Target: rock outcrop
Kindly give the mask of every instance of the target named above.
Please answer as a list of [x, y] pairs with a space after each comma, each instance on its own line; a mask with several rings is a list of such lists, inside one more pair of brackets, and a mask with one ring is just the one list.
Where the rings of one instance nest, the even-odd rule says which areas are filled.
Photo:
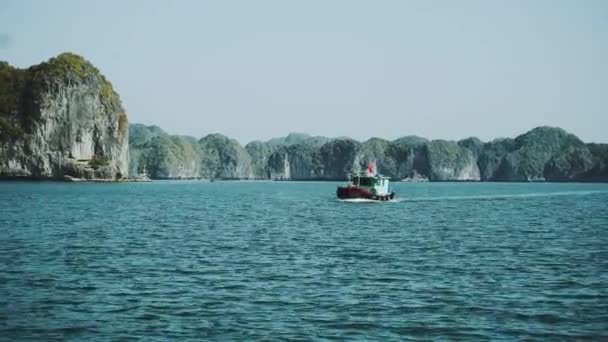
[[250, 179], [255, 178], [253, 172], [251, 157], [247, 151], [235, 140], [224, 136], [220, 134], [211, 134], [199, 140], [202, 159], [202, 170], [201, 174], [203, 178], [216, 179]]
[[249, 179], [253, 178], [252, 163], [250, 155], [237, 141], [218, 134], [211, 134], [199, 140], [188, 136], [170, 135], [155, 126], [147, 126], [139, 124], [130, 125], [130, 148], [131, 158], [130, 171], [132, 175], [139, 174], [146, 170], [148, 177], [155, 179]]
[[315, 180], [322, 178], [322, 171], [320, 161], [319, 149], [307, 144], [302, 143], [293, 145], [281, 146], [268, 158], [268, 178], [275, 180]]
[[252, 168], [253, 177], [256, 179], [268, 179], [270, 170], [269, 169], [269, 157], [277, 150], [277, 146], [272, 146], [266, 143], [259, 141], [252, 141], [245, 146], [246, 151], [250, 155], [252, 164], [251, 168]]
[[424, 145], [426, 157], [428, 164], [428, 178], [432, 181], [446, 181], [450, 180], [465, 181], [480, 181], [480, 174], [476, 159], [472, 151], [453, 142], [442, 140], [435, 140]]
[[354, 159], [354, 163], [351, 168], [355, 171], [365, 170], [369, 162], [372, 162], [376, 164], [379, 170], [382, 170], [383, 174], [393, 176], [395, 173], [398, 163], [388, 151], [391, 147], [391, 143], [389, 141], [379, 138], [372, 138], [360, 144]]
[[[291, 133], [284, 137], [269, 139], [267, 142], [255, 141], [248, 143], [245, 148], [251, 157], [254, 177], [258, 179], [293, 179], [291, 176], [286, 178], [286, 170], [291, 171], [290, 163], [294, 163], [294, 171], [293, 175], [297, 178], [302, 177], [309, 179], [315, 179], [319, 177], [318, 165], [310, 166], [312, 169], [304, 169], [308, 163], [306, 160], [312, 158], [309, 150], [314, 149], [318, 150], [322, 145], [330, 141], [330, 138], [319, 136], [312, 136], [302, 133]], [[287, 148], [295, 145], [303, 145], [299, 148]], [[303, 155], [299, 157], [296, 156], [299, 150]]]
[[104, 180], [125, 178], [128, 173], [128, 119], [119, 97], [108, 80], [90, 63], [81, 57], [71, 53], [64, 53], [43, 63], [24, 69], [14, 68], [4, 62], [0, 63], [0, 177], [50, 178], [61, 179], [65, 177]]
[[414, 136], [409, 136], [390, 141], [378, 138], [372, 138], [362, 143], [348, 138], [333, 139], [296, 134], [263, 142], [255, 141], [242, 148], [236, 141], [220, 135], [212, 134], [200, 140], [197, 148], [193, 138], [181, 137], [170, 137], [156, 127], [143, 135], [132, 128], [131, 133], [132, 141], [142, 135], [143, 146], [156, 152], [140, 153], [141, 145], [131, 145], [132, 165], [146, 156], [152, 178], [185, 178], [196, 177], [226, 179], [322, 180], [344, 180], [350, 172], [364, 170], [370, 162], [374, 162], [381, 173], [395, 180], [474, 181], [606, 181], [608, 177], [608, 144], [585, 144], [576, 137], [558, 128], [538, 127], [513, 139], [499, 139], [485, 143], [473, 137], [458, 141], [430, 140]]
[[490, 179], [504, 181], [536, 181], [553, 180], [576, 179], [592, 167], [591, 155], [586, 145], [574, 135], [568, 133], [562, 129], [549, 127], [538, 127], [515, 138], [512, 145], [507, 149], [508, 153], [503, 156], [499, 167]]
[[319, 156], [321, 165], [321, 169], [320, 173], [322, 178], [329, 180], [345, 180], [350, 172], [360, 170], [360, 162], [357, 157], [357, 155], [361, 147], [361, 143], [349, 138], [341, 138], [330, 141], [319, 148]]
[[576, 180], [590, 181], [601, 182], [608, 182], [608, 144], [599, 144], [591, 143], [586, 145], [591, 153], [592, 161], [592, 167], [584, 173], [580, 174], [576, 177]]
[[219, 134], [211, 134], [199, 140], [192, 137], [171, 135], [154, 126], [130, 125], [119, 97], [108, 80], [89, 62], [73, 53], [64, 53], [43, 63], [24, 69], [15, 68], [4, 62], [0, 62], [0, 178], [14, 178], [116, 180], [138, 175], [145, 170], [152, 179], [206, 178], [215, 179], [344, 180], [350, 172], [366, 169], [368, 162], [374, 162], [381, 173], [396, 180], [471, 181], [608, 181], [608, 144], [586, 144], [577, 137], [559, 128], [537, 127], [515, 138], [498, 139], [485, 143], [473, 137], [458, 141], [430, 140], [415, 136], [407, 136], [391, 141], [374, 137], [362, 143], [348, 138], [333, 139], [297, 133], [263, 142], [255, 141], [243, 147], [235, 140]]
[[[391, 157], [394, 161], [395, 168], [392, 173], [390, 167], [386, 175], [396, 180], [407, 179], [428, 179], [429, 169], [425, 147], [429, 142], [428, 140], [414, 136], [410, 136], [397, 139], [390, 144], [387, 150], [387, 155]], [[384, 169], [380, 169], [384, 173]]]
[[189, 179], [201, 177], [201, 153], [199, 144], [195, 138], [185, 136], [169, 135], [159, 128], [155, 126], [147, 126], [137, 124], [129, 126], [130, 155], [130, 175], [134, 176], [142, 173], [146, 171], [148, 176], [155, 179]]
[[480, 171], [481, 180], [493, 180], [497, 179], [499, 169], [506, 155], [515, 149], [515, 144], [513, 139], [507, 138], [502, 138], [500, 139], [496, 139], [490, 142], [484, 143], [477, 160]]

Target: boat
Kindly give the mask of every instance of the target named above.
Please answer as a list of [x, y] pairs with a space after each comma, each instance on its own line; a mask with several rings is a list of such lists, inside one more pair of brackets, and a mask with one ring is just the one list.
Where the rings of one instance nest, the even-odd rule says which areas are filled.
[[337, 191], [337, 197], [341, 199], [364, 199], [382, 201], [392, 200], [396, 194], [390, 190], [389, 184], [390, 178], [381, 175], [376, 172], [374, 163], [369, 163], [367, 171], [349, 174], [349, 184], [346, 186], [338, 186]]
[[151, 182], [151, 179], [149, 178], [146, 166], [144, 165], [142, 172], [138, 175], [134, 177], [133, 177], [132, 181], [135, 182]]

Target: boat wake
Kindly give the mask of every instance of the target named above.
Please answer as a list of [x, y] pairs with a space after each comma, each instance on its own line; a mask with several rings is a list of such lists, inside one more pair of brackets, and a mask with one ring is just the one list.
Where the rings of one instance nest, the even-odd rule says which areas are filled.
[[406, 200], [402, 198], [395, 198], [390, 200], [384, 201], [376, 200], [361, 198], [354, 198], [352, 199], [336, 199], [340, 202], [347, 203], [396, 203]]
[[575, 196], [588, 195], [601, 193], [605, 193], [608, 191], [594, 190], [588, 191], [570, 191], [533, 193], [513, 194], [497, 194], [481, 195], [459, 196], [446, 196], [430, 197], [410, 198], [406, 200], [412, 202], [425, 201], [433, 201], [456, 200], [481, 200], [485, 199], [490, 200], [495, 200], [517, 198], [551, 197], [558, 196]]

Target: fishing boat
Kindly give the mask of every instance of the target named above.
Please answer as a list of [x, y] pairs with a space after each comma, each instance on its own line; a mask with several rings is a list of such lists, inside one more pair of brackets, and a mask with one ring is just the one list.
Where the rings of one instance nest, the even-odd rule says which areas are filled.
[[355, 173], [349, 175], [349, 184], [346, 186], [339, 186], [337, 189], [337, 197], [341, 199], [364, 199], [382, 201], [386, 201], [394, 198], [395, 193], [390, 190], [389, 183], [390, 179], [377, 173], [374, 163], [369, 163], [368, 168], [366, 171]]

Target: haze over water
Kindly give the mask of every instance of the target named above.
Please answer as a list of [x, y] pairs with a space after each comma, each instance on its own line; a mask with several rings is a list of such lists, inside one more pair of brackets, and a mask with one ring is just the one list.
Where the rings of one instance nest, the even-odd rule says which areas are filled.
[[265, 140], [295, 132], [334, 137], [345, 135], [362, 141], [374, 136], [392, 140], [411, 133], [433, 139], [457, 140], [475, 135], [485, 141], [500, 137], [513, 137], [539, 125], [559, 126], [589, 142], [606, 142], [608, 70], [608, 2], [602, 0], [466, 1], [357, 1], [349, 0], [289, 2], [276, 0], [250, 1], [121, 1], [85, 2], [76, 0], [36, 1], [4, 0], [0, 3], [0, 59], [24, 68], [69, 50], [86, 57], [106, 75], [121, 97], [131, 122], [158, 125], [170, 133], [201, 137], [210, 133], [221, 133], [238, 140], [243, 145], [254, 139]]
[[608, 184], [439, 183], [393, 184], [400, 200], [384, 203], [344, 203], [335, 199], [335, 182], [186, 182], [137, 184], [0, 183], [0, 338], [10, 340], [98, 340], [135, 338], [143, 340], [212, 339], [246, 340], [268, 338], [389, 340], [442, 338], [475, 340], [498, 339], [608, 339]]

